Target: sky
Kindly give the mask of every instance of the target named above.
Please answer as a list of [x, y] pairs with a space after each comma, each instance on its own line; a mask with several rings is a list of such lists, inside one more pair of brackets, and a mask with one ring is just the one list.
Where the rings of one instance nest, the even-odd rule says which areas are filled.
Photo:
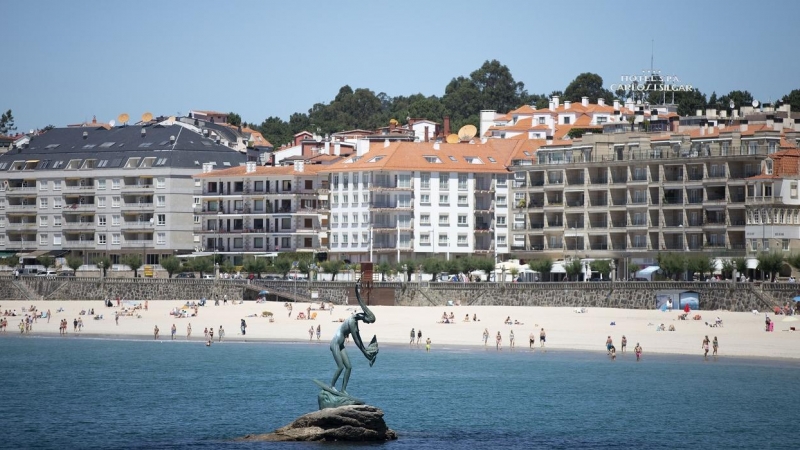
[[529, 93], [547, 93], [565, 88], [580, 72], [601, 74], [607, 87], [625, 75], [637, 75], [650, 68], [652, 54], [655, 68], [699, 89], [707, 95], [747, 89], [761, 102], [775, 101], [800, 86], [800, 61], [798, 57], [800, 0], [725, 1], [615, 2], [598, 0], [495, 2], [484, 1], [348, 0], [332, 1], [158, 0], [117, 1], [3, 0], [4, 69], [0, 69], [0, 111], [13, 110], [18, 131], [96, 120], [106, 123], [124, 112], [136, 120], [145, 112], [161, 115], [187, 114], [192, 109], [239, 113], [244, 121], [258, 123], [273, 115], [287, 120], [293, 112], [307, 112], [315, 103], [329, 103], [344, 84], [394, 96], [418, 94], [442, 96], [450, 79], [468, 75], [492, 58], [508, 67], [516, 80], [523, 82]]

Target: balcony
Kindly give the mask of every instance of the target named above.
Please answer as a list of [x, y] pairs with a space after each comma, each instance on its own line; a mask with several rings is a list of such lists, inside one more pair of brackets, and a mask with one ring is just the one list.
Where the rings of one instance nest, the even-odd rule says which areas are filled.
[[475, 186], [475, 192], [478, 193], [487, 193], [494, 192], [495, 188], [493, 183], [476, 183]]
[[92, 211], [96, 210], [96, 203], [65, 203], [62, 209], [65, 214], [71, 211]]
[[122, 190], [127, 193], [138, 192], [152, 191], [154, 185], [150, 184], [126, 184], [122, 186]]
[[781, 199], [776, 197], [768, 196], [747, 196], [745, 200], [745, 204], [767, 204], [776, 203]]
[[151, 239], [149, 240], [126, 240], [120, 245], [124, 248], [140, 248], [152, 247], [155, 241]]
[[38, 228], [37, 224], [34, 222], [28, 223], [12, 222], [8, 222], [5, 229], [12, 230], [34, 230]]
[[93, 247], [95, 244], [94, 240], [63, 240], [63, 248], [82, 248]]
[[129, 203], [127, 202], [122, 204], [121, 209], [124, 211], [136, 211], [154, 209], [154, 202], [145, 202], [137, 203], [131, 202]]
[[371, 183], [370, 189], [377, 191], [409, 191], [413, 190], [413, 183]]

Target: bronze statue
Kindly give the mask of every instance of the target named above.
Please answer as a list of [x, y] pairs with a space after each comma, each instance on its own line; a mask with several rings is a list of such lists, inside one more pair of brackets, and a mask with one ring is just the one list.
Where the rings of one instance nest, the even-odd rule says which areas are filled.
[[[330, 349], [337, 365], [337, 367], [329, 387], [318, 381], [314, 380], [322, 389], [318, 398], [320, 409], [351, 404], [364, 404], [359, 400], [350, 396], [346, 391], [352, 367], [345, 347], [345, 343], [348, 336], [352, 336], [354, 342], [368, 360], [371, 366], [375, 363], [379, 349], [376, 335], [372, 339], [369, 345], [364, 346], [359, 331], [358, 322], [374, 323], [376, 319], [374, 315], [365, 304], [361, 297], [361, 281], [356, 284], [355, 291], [357, 300], [363, 311], [351, 316], [344, 321], [334, 335], [330, 345]], [[336, 383], [344, 371], [341, 387], [338, 391], [336, 388]]]

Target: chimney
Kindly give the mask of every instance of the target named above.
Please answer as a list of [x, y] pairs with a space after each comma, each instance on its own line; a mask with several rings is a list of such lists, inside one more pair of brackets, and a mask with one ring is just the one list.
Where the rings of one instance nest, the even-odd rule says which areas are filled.
[[597, 100], [597, 104], [600, 106], [605, 106], [605, 100], [602, 98], [598, 98]]
[[97, 116], [93, 115], [92, 124], [96, 124], [97, 122], [96, 117]]
[[324, 143], [324, 154], [330, 154], [330, 142], [326, 140]]
[[704, 136], [706, 133], [706, 126], [701, 126], [699, 129], [700, 136]]
[[745, 132], [747, 131], [748, 125], [745, 123], [741, 124], [740, 125], [740, 132], [744, 133]]
[[84, 131], [82, 135], [83, 139], [87, 139], [88, 137], [88, 132], [86, 131]]
[[587, 96], [583, 96], [581, 99], [581, 103], [583, 107], [587, 107], [589, 104], [589, 97]]
[[449, 135], [450, 133], [450, 116], [445, 116], [444, 119], [444, 135], [445, 137]]
[[338, 156], [339, 155], [341, 154], [341, 144], [340, 142], [336, 142], [335, 144], [334, 142], [334, 154]]
[[428, 142], [429, 140], [429, 126], [426, 125], [424, 128], [424, 142]]
[[571, 107], [571, 101], [567, 100], [565, 100], [564, 105], [565, 110], [569, 110]]
[[[613, 102], [613, 107], [615, 111], [619, 111], [620, 109], [620, 101], [617, 99], [616, 98]], [[599, 101], [603, 99], [599, 99], [598, 102], [599, 105]]]
[[176, 139], [174, 135], [171, 135], [169, 139], [170, 143], [170, 144], [174, 144]]
[[553, 96], [552, 99], [554, 106], [555, 110], [556, 109], [558, 108], [560, 104], [560, 100], [559, 96]]
[[145, 137], [146, 135], [146, 128], [142, 127], [140, 133], [141, 137]]
[[246, 165], [246, 173], [254, 173], [256, 170], [256, 162], [252, 161], [248, 161], [245, 165]]
[[435, 142], [433, 145], [433, 149], [435, 150], [439, 150], [440, 148], [439, 142]]
[[297, 172], [304, 172], [304, 161], [294, 161], [294, 171]]
[[547, 135], [549, 136], [546, 136], [546, 144], [549, 145], [553, 143], [553, 137], [551, 135]]
[[702, 116], [702, 110], [698, 109], [696, 111], [696, 116]]
[[481, 137], [481, 142], [482, 144], [486, 144], [488, 142], [488, 138], [484, 136], [485, 137]]
[[552, 111], [555, 109], [555, 105], [552, 99], [549, 101], [548, 108], [551, 112]]

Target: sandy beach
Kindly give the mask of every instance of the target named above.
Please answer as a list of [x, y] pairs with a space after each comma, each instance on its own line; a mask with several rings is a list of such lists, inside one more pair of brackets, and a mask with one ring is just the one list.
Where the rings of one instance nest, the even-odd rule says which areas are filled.
[[[702, 341], [705, 336], [719, 339], [719, 356], [741, 356], [771, 358], [800, 358], [800, 332], [790, 331], [790, 327], [800, 328], [800, 320], [790, 317], [769, 315], [775, 323], [774, 332], [765, 332], [765, 313], [739, 313], [720, 311], [694, 311], [689, 315], [701, 314], [702, 320], [678, 320], [679, 311], [633, 310], [606, 308], [590, 308], [584, 313], [576, 313], [574, 308], [522, 307], [501, 306], [400, 307], [375, 306], [371, 308], [377, 317], [375, 324], [359, 324], [365, 343], [375, 334], [381, 344], [408, 345], [411, 328], [422, 331], [421, 349], [428, 337], [432, 339], [432, 350], [449, 346], [484, 347], [482, 336], [485, 328], [490, 334], [488, 345], [494, 351], [496, 334], [500, 330], [503, 350], [508, 351], [510, 332], [514, 332], [517, 350], [529, 351], [529, 335], [533, 332], [536, 338], [535, 351], [541, 351], [539, 333], [543, 327], [546, 332], [546, 351], [575, 350], [605, 352], [606, 337], [611, 336], [619, 353], [623, 334], [627, 337], [627, 351], [631, 352], [638, 341], [645, 353], [668, 353], [703, 356]], [[333, 310], [317, 310], [319, 304], [294, 303], [291, 315], [283, 303], [246, 301], [242, 303], [214, 306], [213, 301], [200, 308], [196, 317], [177, 318], [169, 312], [184, 305], [185, 301], [149, 301], [145, 312], [143, 305], [131, 315], [120, 315], [118, 326], [113, 317], [124, 308], [107, 307], [100, 301], [51, 301], [4, 301], [0, 303], [0, 312], [16, 311], [17, 317], [8, 317], [7, 335], [19, 334], [20, 321], [32, 304], [41, 312], [52, 311], [52, 319], [38, 319], [33, 326], [32, 335], [59, 335], [59, 321], [68, 320], [67, 338], [78, 336], [113, 336], [131, 338], [152, 339], [155, 325], [161, 330], [159, 340], [171, 341], [171, 326], [176, 325], [176, 340], [186, 341], [188, 324], [192, 327], [191, 341], [204, 342], [203, 328], [213, 328], [216, 346], [220, 325], [226, 330], [223, 341], [309, 341], [309, 327], [322, 327], [320, 340], [325, 346], [343, 319], [357, 310], [357, 306], [336, 305]], [[297, 320], [300, 311], [307, 312], [309, 305], [317, 317], [313, 320]], [[444, 312], [455, 315], [455, 323], [439, 323]], [[81, 332], [73, 332], [73, 319], [82, 318], [83, 326]], [[718, 315], [723, 321], [723, 327], [709, 327], [706, 323], [713, 323]], [[103, 318], [98, 320], [79, 312], [92, 310]], [[673, 324], [676, 331], [656, 331], [662, 322], [668, 328]], [[246, 337], [240, 333], [240, 319], [247, 322]], [[273, 321], [261, 316], [263, 311], [273, 312]], [[503, 324], [507, 317], [520, 324]], [[469, 322], [464, 321], [465, 314], [469, 316]]]

